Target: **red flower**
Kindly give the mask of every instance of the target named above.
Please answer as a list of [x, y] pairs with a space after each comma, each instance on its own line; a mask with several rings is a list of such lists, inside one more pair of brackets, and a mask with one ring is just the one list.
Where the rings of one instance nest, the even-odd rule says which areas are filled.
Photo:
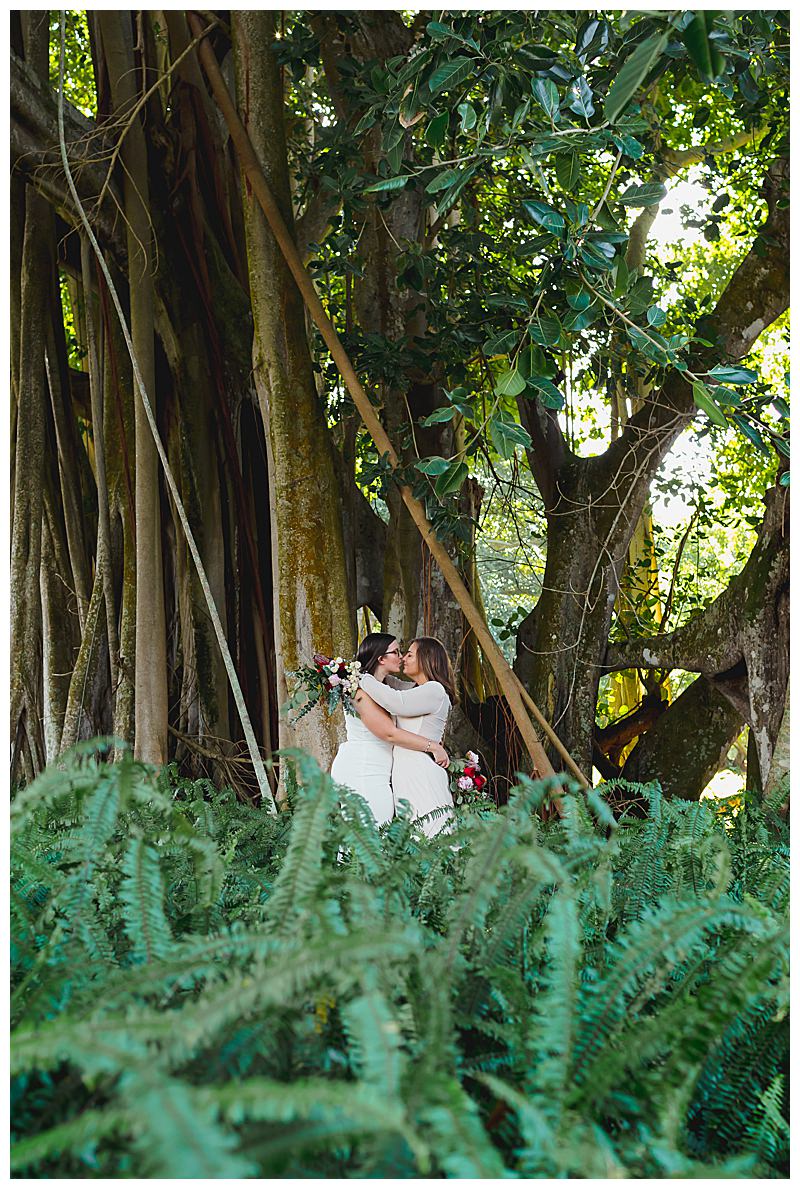
[[476, 772], [475, 766], [465, 766], [463, 771], [463, 775], [470, 777], [474, 777]]
[[474, 783], [476, 787], [479, 791], [483, 788], [486, 783], [486, 778], [480, 775], [476, 775], [474, 778]]

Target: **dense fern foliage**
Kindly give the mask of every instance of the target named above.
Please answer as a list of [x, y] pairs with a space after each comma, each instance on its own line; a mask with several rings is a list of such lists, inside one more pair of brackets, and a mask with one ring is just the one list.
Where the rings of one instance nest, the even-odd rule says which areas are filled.
[[17, 1175], [44, 1177], [420, 1177], [564, 1177], [779, 1176], [787, 1173], [788, 852], [783, 828], [767, 806], [747, 804], [733, 817], [699, 804], [664, 802], [657, 787], [646, 787], [649, 817], [616, 823], [598, 795], [565, 797], [566, 817], [544, 826], [537, 812], [549, 786], [522, 779], [504, 809], [466, 811], [455, 833], [430, 840], [403, 816], [378, 832], [365, 806], [297, 752], [292, 812], [273, 818], [203, 784], [181, 785], [130, 760], [108, 765], [84, 748], [18, 795], [12, 806], [13, 1166]]

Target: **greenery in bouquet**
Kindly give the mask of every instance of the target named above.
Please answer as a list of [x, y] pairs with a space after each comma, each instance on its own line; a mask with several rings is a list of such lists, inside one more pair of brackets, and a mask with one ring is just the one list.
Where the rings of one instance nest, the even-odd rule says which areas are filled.
[[481, 773], [479, 756], [475, 753], [469, 750], [465, 756], [451, 761], [448, 767], [451, 794], [456, 805], [491, 799], [487, 778]]
[[361, 664], [356, 660], [347, 661], [339, 656], [329, 659], [321, 654], [315, 654], [313, 664], [304, 666], [287, 674], [296, 682], [288, 707], [288, 711], [296, 710], [295, 723], [320, 703], [326, 708], [328, 714], [332, 714], [341, 703], [347, 714], [356, 714], [353, 699], [359, 687]]

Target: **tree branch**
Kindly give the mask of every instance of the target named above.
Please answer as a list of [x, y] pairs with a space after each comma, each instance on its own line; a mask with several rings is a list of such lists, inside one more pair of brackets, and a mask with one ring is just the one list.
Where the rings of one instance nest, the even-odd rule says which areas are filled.
[[[52, 93], [41, 82], [31, 68], [11, 50], [11, 144], [12, 170], [20, 171], [72, 227], [80, 224], [80, 216], [71, 197], [60, 160], [56, 105]], [[65, 128], [70, 165], [82, 202], [92, 206], [105, 181], [104, 163], [113, 151], [102, 130], [65, 100], [64, 108]], [[105, 203], [99, 212], [94, 212], [95, 227], [104, 244], [113, 251], [117, 263], [122, 264], [127, 256], [123, 226], [117, 212], [121, 205], [118, 189], [112, 185], [112, 201]]]

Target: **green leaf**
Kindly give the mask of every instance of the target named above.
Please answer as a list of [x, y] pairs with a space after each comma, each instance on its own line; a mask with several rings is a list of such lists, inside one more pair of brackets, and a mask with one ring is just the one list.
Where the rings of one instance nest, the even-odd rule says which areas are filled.
[[715, 42], [709, 39], [716, 13], [702, 10], [697, 12], [694, 18], [683, 32], [682, 39], [692, 60], [703, 77], [711, 79], [720, 75], [724, 67], [724, 58]]
[[531, 200], [523, 202], [523, 207], [533, 220], [550, 232], [557, 235], [563, 231], [566, 225], [564, 217], [547, 204], [537, 200]]
[[658, 204], [666, 195], [666, 187], [660, 183], [650, 183], [642, 185], [630, 187], [625, 193], [619, 196], [619, 201], [624, 205], [635, 207], [645, 207]]
[[554, 83], [549, 79], [536, 78], [532, 82], [532, 91], [535, 97], [548, 116], [554, 121], [558, 118], [559, 110], [559, 98], [558, 91]]
[[616, 260], [614, 271], [614, 292], [615, 296], [622, 296], [627, 293], [630, 277], [629, 271], [625, 257], [621, 254]]
[[449, 122], [450, 116], [449, 112], [443, 112], [432, 119], [427, 128], [425, 134], [425, 141], [435, 149], [439, 148], [445, 143]]
[[440, 22], [432, 21], [426, 25], [426, 31], [433, 40], [442, 40], [454, 36], [454, 31], [448, 26]]
[[728, 365], [717, 365], [709, 371], [708, 375], [723, 384], [742, 385], [756, 382], [758, 377], [756, 372], [745, 367]]
[[581, 174], [580, 160], [575, 152], [557, 156], [555, 170], [558, 181], [564, 190], [572, 191], [577, 187]]
[[588, 241], [583, 244], [580, 250], [581, 256], [585, 263], [591, 267], [602, 271], [609, 270], [613, 267], [612, 257], [610, 258], [594, 243]]
[[647, 320], [648, 324], [654, 327], [658, 327], [664, 324], [667, 319], [667, 315], [665, 311], [658, 306], [653, 306], [648, 309], [647, 314]]
[[433, 96], [446, 89], [456, 87], [470, 76], [474, 69], [474, 63], [472, 59], [464, 57], [458, 57], [445, 63], [434, 70], [428, 81], [429, 90]]
[[716, 385], [713, 389], [713, 395], [716, 402], [722, 404], [735, 406], [741, 404], [741, 396], [734, 390], [723, 385]]
[[458, 105], [456, 110], [461, 120], [461, 131], [469, 131], [474, 128], [477, 121], [477, 114], [475, 109], [471, 103], [467, 102]]
[[554, 346], [561, 340], [562, 328], [559, 318], [553, 312], [540, 312], [534, 316], [529, 327], [529, 335], [534, 342], [541, 346]]
[[779, 479], [779, 483], [781, 486], [788, 487], [790, 484], [790, 471], [786, 471], [781, 474]]
[[556, 410], [560, 409], [565, 405], [564, 397], [552, 382], [544, 376], [531, 376], [528, 380], [528, 387], [533, 390], [536, 396], [544, 406]]
[[531, 443], [531, 438], [527, 431], [509, 416], [502, 411], [490, 418], [489, 429], [493, 444], [498, 454], [505, 459], [513, 458], [516, 446], [520, 445], [527, 448]]
[[518, 368], [514, 367], [505, 370], [498, 378], [495, 384], [495, 390], [498, 395], [517, 396], [523, 391], [526, 385], [526, 380], [521, 374]]
[[667, 33], [651, 35], [630, 54], [618, 72], [610, 88], [604, 104], [604, 113], [607, 122], [614, 123], [623, 112], [650, 71], [666, 49], [669, 38]]
[[619, 136], [615, 134], [612, 139], [617, 148], [621, 150], [625, 156], [627, 156], [634, 160], [640, 159], [644, 152], [643, 146], [635, 137], [628, 135]]
[[447, 168], [435, 176], [432, 180], [426, 187], [426, 193], [434, 193], [445, 189], [451, 185], [460, 177], [460, 170], [453, 168]]
[[569, 109], [587, 120], [593, 115], [595, 110], [592, 91], [585, 77], [581, 76], [571, 84], [569, 91], [570, 96]]
[[591, 293], [582, 288], [578, 288], [577, 292], [567, 293], [567, 301], [573, 310], [580, 312], [584, 311], [591, 304], [592, 298]]
[[762, 454], [769, 455], [769, 449], [766, 445], [758, 429], [750, 422], [740, 415], [733, 413], [733, 420], [738, 427], [759, 450]]
[[448, 467], [436, 480], [434, 486], [435, 494], [440, 498], [459, 491], [468, 474], [468, 467], [466, 463], [454, 460]]
[[437, 424], [449, 422], [458, 414], [459, 410], [455, 405], [450, 405], [452, 406], [439, 408], [435, 410], [429, 415], [419, 420], [421, 426], [428, 427]]
[[727, 428], [728, 424], [726, 417], [716, 404], [705, 385], [701, 381], [697, 381], [692, 384], [693, 398], [698, 408], [706, 414], [713, 423], [723, 428]]
[[431, 476], [439, 476], [448, 470], [451, 462], [437, 455], [415, 462], [415, 468], [423, 474]]
[[515, 346], [519, 336], [517, 332], [513, 330], [500, 333], [491, 337], [484, 345], [484, 353], [488, 358], [493, 356], [508, 354]]
[[365, 188], [365, 192], [375, 192], [396, 191], [402, 189], [410, 179], [410, 175], [403, 175], [395, 177], [384, 179]]

